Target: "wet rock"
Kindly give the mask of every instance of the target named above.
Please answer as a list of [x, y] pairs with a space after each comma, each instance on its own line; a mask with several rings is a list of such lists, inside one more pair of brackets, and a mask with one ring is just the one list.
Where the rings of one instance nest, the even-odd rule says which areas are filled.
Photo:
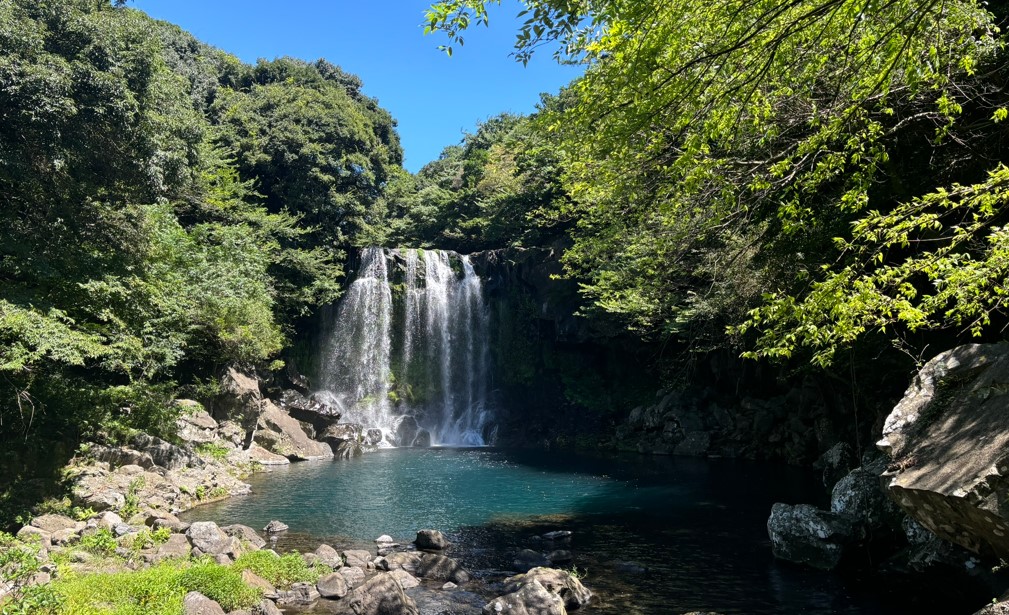
[[628, 562], [617, 562], [614, 569], [618, 572], [629, 574], [643, 574], [647, 572], [647, 568], [638, 562], [626, 561]]
[[342, 415], [337, 408], [313, 399], [309, 399], [299, 392], [294, 390], [286, 390], [281, 393], [280, 404], [291, 416], [300, 421], [310, 424], [316, 432], [321, 432], [338, 423]]
[[425, 550], [443, 550], [451, 544], [439, 530], [424, 529], [417, 532], [415, 543], [418, 549]]
[[517, 590], [495, 599], [483, 607], [482, 614], [487, 615], [497, 615], [501, 614], [516, 615], [567, 615], [563, 600], [549, 591], [536, 581], [533, 581], [525, 584]]
[[856, 539], [856, 530], [851, 520], [835, 513], [820, 510], [811, 505], [801, 504], [793, 506], [777, 502], [773, 507], [767, 526], [774, 555], [778, 558], [824, 570], [830, 570], [836, 567], [840, 561], [845, 547]]
[[541, 553], [529, 549], [525, 549], [517, 553], [511, 565], [515, 571], [524, 572], [536, 567], [549, 566], [549, 560]]
[[364, 435], [364, 439], [365, 443], [371, 446], [378, 445], [382, 440], [384, 436], [381, 429], [371, 428], [366, 431]]
[[983, 345], [969, 344], [939, 354], [923, 367], [884, 423], [883, 437], [876, 445], [892, 457], [885, 476], [889, 496], [909, 515], [934, 534], [971, 552], [1009, 558], [1009, 511], [1004, 504], [1009, 488], [1009, 467], [1004, 453], [1009, 447], [1009, 413], [1004, 411], [1009, 402], [1009, 343]]
[[565, 530], [559, 530], [557, 531], [553, 531], [546, 533], [542, 536], [545, 540], [552, 541], [565, 541], [569, 540], [572, 536], [572, 532]]
[[578, 579], [566, 571], [551, 568], [539, 567], [533, 569], [526, 573], [506, 579], [504, 587], [507, 593], [516, 592], [524, 586], [534, 582], [561, 599], [567, 609], [574, 610], [583, 607], [589, 603], [592, 594]]
[[338, 459], [349, 459], [363, 455], [364, 449], [362, 445], [358, 442], [342, 441], [326, 440], [330, 447], [334, 457]]
[[268, 534], [272, 534], [279, 533], [285, 531], [289, 529], [288, 525], [278, 520], [272, 520], [262, 529]]
[[822, 478], [823, 484], [827, 489], [832, 490], [839, 480], [846, 476], [857, 464], [854, 453], [851, 446], [843, 441], [836, 444], [827, 451], [815, 462], [814, 467], [822, 468]]
[[573, 559], [573, 554], [567, 550], [554, 550], [546, 556], [552, 565], [563, 563], [570, 563]]
[[690, 456], [704, 456], [708, 451], [711, 444], [711, 434], [705, 431], [692, 431], [685, 433], [684, 437], [675, 447], [673, 452], [675, 455]]
[[430, 553], [424, 553], [416, 567], [416, 574], [422, 578], [443, 581], [450, 581], [460, 584], [467, 583], [471, 577], [456, 560], [441, 555]]
[[402, 418], [396, 429], [395, 436], [397, 446], [406, 447], [412, 447], [420, 429], [415, 417], [407, 415]]
[[194, 591], [189, 593], [184, 597], [183, 604], [183, 611], [184, 615], [226, 615], [226, 613], [219, 604], [199, 592]]
[[413, 574], [417, 572], [422, 560], [422, 554], [415, 552], [394, 552], [376, 559], [375, 564], [378, 569], [386, 571], [390, 571], [398, 569], [402, 569]]
[[420, 429], [415, 437], [412, 445], [413, 447], [426, 448], [432, 446], [432, 435], [427, 429]]
[[388, 574], [393, 577], [400, 586], [405, 590], [407, 590], [420, 585], [420, 581], [412, 575], [404, 570], [399, 569], [389, 572]]
[[328, 599], [337, 599], [342, 598], [347, 595], [349, 588], [344, 576], [337, 572], [333, 572], [320, 578], [316, 586], [317, 590], [322, 597]]
[[397, 581], [388, 574], [377, 574], [356, 590], [352, 608], [357, 615], [419, 615], [415, 601], [407, 595]]

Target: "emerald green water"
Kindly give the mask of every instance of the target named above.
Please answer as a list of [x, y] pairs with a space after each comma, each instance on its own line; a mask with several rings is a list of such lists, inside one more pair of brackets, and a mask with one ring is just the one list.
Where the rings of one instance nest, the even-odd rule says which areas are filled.
[[[572, 550], [575, 566], [587, 573], [585, 582], [598, 596], [589, 612], [615, 615], [680, 613], [695, 610], [754, 615], [790, 613], [829, 614], [920, 613], [925, 605], [929, 612], [970, 613], [974, 610], [963, 596], [937, 595], [936, 589], [814, 572], [774, 560], [765, 527], [771, 505], [777, 501], [822, 504], [823, 489], [812, 474], [795, 468], [735, 461], [682, 458], [573, 456], [569, 453], [465, 449], [387, 449], [355, 459], [293, 464], [252, 477], [253, 494], [197, 508], [186, 519], [246, 524], [259, 529], [275, 518], [292, 526], [275, 548], [311, 550], [324, 541], [337, 547], [374, 546], [373, 539], [385, 533], [406, 544], [420, 528], [441, 529], [456, 543], [449, 552], [480, 578], [501, 578], [518, 549], [529, 548], [545, 553], [557, 547]], [[554, 528], [574, 531], [570, 544], [552, 545], [533, 538]], [[627, 573], [626, 561], [647, 569], [644, 573]]]

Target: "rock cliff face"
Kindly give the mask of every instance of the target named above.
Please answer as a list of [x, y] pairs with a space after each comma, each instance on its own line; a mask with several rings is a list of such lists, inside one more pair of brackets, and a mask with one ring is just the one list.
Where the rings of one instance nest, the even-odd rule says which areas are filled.
[[979, 554], [1009, 558], [1009, 343], [987, 345], [965, 345], [940, 354], [924, 366], [886, 421], [878, 447], [891, 456], [891, 463], [883, 477], [888, 494], [922, 526], [942, 538]]

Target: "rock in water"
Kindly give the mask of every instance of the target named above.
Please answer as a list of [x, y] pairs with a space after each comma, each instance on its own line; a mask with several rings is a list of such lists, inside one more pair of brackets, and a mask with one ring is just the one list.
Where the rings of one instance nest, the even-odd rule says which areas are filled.
[[836, 567], [841, 559], [844, 547], [856, 538], [856, 530], [851, 520], [835, 513], [820, 510], [811, 505], [801, 504], [793, 506], [777, 502], [773, 507], [767, 526], [774, 555], [778, 558], [824, 570], [830, 570]]
[[442, 550], [446, 548], [451, 544], [440, 531], [436, 530], [425, 529], [417, 532], [415, 543], [418, 549], [427, 550]]
[[505, 580], [505, 591], [509, 593], [519, 591], [523, 586], [533, 583], [537, 583], [549, 592], [560, 598], [567, 609], [576, 610], [588, 604], [593, 594], [576, 578], [567, 571], [543, 567], [537, 567], [524, 574], [516, 575]]
[[883, 437], [876, 445], [893, 458], [884, 477], [889, 496], [925, 528], [942, 538], [976, 553], [1009, 558], [1009, 510], [1004, 506], [1009, 489], [1009, 465], [1005, 454], [1009, 444], [1009, 343], [984, 345], [969, 344], [939, 354], [923, 367], [884, 423]]
[[524, 585], [518, 590], [497, 598], [484, 606], [482, 611], [484, 615], [567, 615], [563, 600], [556, 595], [550, 592], [535, 580]]
[[323, 598], [332, 599], [337, 599], [345, 597], [349, 590], [345, 577], [338, 572], [334, 572], [321, 577], [317, 583], [317, 590]]
[[269, 534], [279, 533], [285, 531], [289, 529], [288, 525], [278, 520], [273, 520], [264, 527], [264, 531]]

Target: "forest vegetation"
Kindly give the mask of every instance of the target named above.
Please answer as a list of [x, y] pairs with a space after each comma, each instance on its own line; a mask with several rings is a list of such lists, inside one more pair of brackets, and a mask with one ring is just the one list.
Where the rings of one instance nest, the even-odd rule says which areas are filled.
[[[216, 371], [231, 363], [278, 369], [309, 318], [340, 295], [348, 252], [367, 245], [405, 245], [473, 251], [510, 247], [557, 246], [568, 276], [580, 282], [589, 317], [616, 319], [636, 337], [696, 352], [720, 349], [758, 359], [835, 369], [843, 350], [872, 355], [892, 350], [919, 360], [957, 340], [1001, 336], [1009, 307], [1009, 169], [1005, 165], [1007, 113], [1004, 6], [963, 0], [690, 1], [530, 0], [514, 53], [518, 62], [553, 48], [558, 61], [584, 63], [586, 73], [559, 93], [543, 96], [537, 114], [489, 118], [414, 175], [404, 170], [394, 118], [365, 94], [361, 80], [328, 62], [282, 58], [248, 65], [122, 3], [105, 0], [13, 0], [0, 4], [0, 195], [0, 435], [10, 456], [133, 428], [169, 436], [174, 424], [173, 398], [212, 396]], [[465, 29], [487, 21], [487, 1], [451, 0], [431, 6], [428, 30], [447, 34], [446, 50], [458, 54]]]

